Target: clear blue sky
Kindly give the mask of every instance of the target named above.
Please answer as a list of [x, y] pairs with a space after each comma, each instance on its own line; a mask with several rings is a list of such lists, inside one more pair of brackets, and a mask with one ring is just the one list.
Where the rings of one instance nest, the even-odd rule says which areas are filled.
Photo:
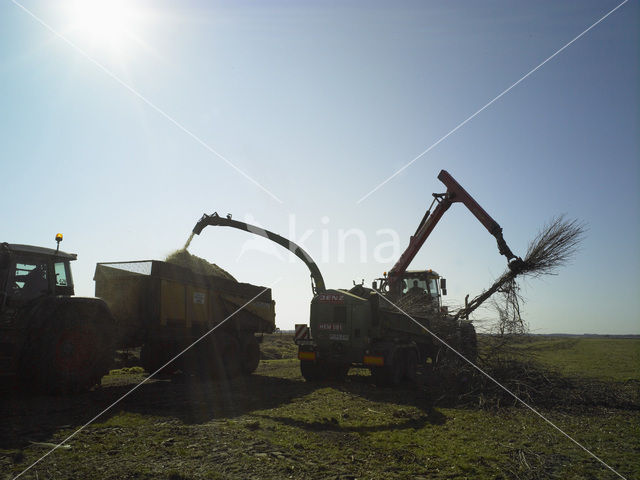
[[[556, 276], [525, 283], [525, 316], [535, 333], [640, 333], [640, 286], [639, 3], [631, 0], [360, 204], [360, 198], [620, 3], [615, 1], [517, 2], [288, 2], [130, 1], [115, 12], [78, 12], [77, 2], [23, 1], [26, 8], [282, 200], [274, 200], [11, 1], [0, 3], [0, 140], [2, 144], [3, 200], [1, 241], [53, 246], [55, 232], [64, 232], [63, 250], [79, 253], [74, 272], [78, 294], [92, 295], [95, 262], [161, 258], [183, 245], [197, 219], [205, 212], [231, 213], [287, 236], [293, 227], [294, 241], [310, 230], [303, 245], [318, 262], [329, 287], [342, 288], [364, 278], [367, 284], [395, 263], [374, 261], [375, 247], [391, 238], [378, 230], [395, 230], [404, 248], [431, 199], [431, 193], [445, 190], [436, 178], [440, 168], [450, 171], [503, 227], [506, 241], [521, 256], [535, 233], [555, 215], [564, 214], [588, 223], [588, 235], [575, 261]], [[194, 240], [191, 251], [227, 269], [242, 281], [266, 285], [281, 277], [274, 289], [278, 326], [285, 329], [308, 320], [309, 284], [307, 268], [263, 242], [251, 243], [243, 232], [210, 228]], [[505, 266], [493, 239], [460, 204], [451, 208], [411, 267], [433, 268], [448, 278], [451, 306], [489, 285]], [[368, 244], [363, 256], [355, 234], [346, 240], [344, 260], [339, 258], [339, 230], [361, 229]], [[477, 318], [490, 318], [493, 312], [485, 310]]]

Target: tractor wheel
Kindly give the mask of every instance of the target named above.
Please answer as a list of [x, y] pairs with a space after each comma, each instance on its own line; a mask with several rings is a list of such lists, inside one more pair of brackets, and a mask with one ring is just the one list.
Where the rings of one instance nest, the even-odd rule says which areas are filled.
[[248, 375], [252, 374], [257, 368], [259, 364], [260, 360], [260, 350], [259, 345], [255, 338], [253, 337], [244, 343], [242, 358], [242, 367], [241, 369], [243, 374]]
[[300, 367], [301, 373], [304, 379], [308, 382], [317, 382], [326, 379], [326, 371], [317, 363], [311, 360], [300, 360]]
[[60, 394], [73, 393], [84, 391], [99, 383], [103, 375], [107, 374], [115, 353], [112, 320], [105, 312], [96, 312], [91, 316], [65, 308], [53, 318], [45, 322], [38, 333], [38, 338], [29, 347], [23, 363], [23, 372], [27, 367], [32, 372], [25, 372], [31, 383], [30, 387], [40, 392]]

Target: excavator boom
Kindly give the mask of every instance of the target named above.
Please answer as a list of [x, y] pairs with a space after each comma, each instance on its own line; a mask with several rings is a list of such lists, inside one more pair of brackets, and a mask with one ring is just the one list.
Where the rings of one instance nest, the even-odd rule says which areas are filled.
[[432, 212], [430, 207], [418, 227], [415, 233], [410, 239], [409, 245], [389, 272], [389, 282], [392, 287], [402, 276], [420, 249], [444, 214], [452, 204], [458, 202], [463, 203], [496, 239], [500, 253], [508, 258], [510, 268], [517, 269], [523, 261], [513, 254], [504, 240], [501, 227], [446, 170], [441, 170], [437, 178], [444, 183], [447, 188], [446, 194], [433, 194], [436, 205]]
[[232, 219], [230, 214], [226, 217], [222, 217], [215, 213], [210, 215], [204, 214], [193, 229], [193, 233], [199, 235], [206, 226], [226, 226], [249, 232], [266, 238], [280, 245], [293, 253], [304, 262], [310, 271], [313, 282], [312, 287], [313, 293], [321, 293], [327, 290], [321, 273], [317, 265], [313, 260], [300, 246], [289, 240], [279, 235], [259, 227]]

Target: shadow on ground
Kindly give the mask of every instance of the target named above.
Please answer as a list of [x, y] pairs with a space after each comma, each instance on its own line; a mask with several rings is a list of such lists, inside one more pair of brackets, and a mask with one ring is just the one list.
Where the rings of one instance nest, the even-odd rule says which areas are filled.
[[205, 381], [177, 376], [150, 381], [140, 386], [128, 396], [118, 401], [134, 387], [136, 383], [109, 387], [71, 396], [30, 395], [16, 391], [5, 392], [0, 407], [0, 417], [4, 426], [0, 431], [0, 449], [21, 448], [31, 442], [50, 441], [54, 433], [62, 429], [77, 429], [84, 425], [105, 409], [117, 402], [115, 406], [95, 420], [101, 423], [123, 411], [151, 416], [176, 418], [187, 424], [203, 423], [218, 418], [231, 418], [258, 409], [274, 408], [313, 391], [317, 386], [298, 381], [254, 374], [229, 381]]
[[[370, 377], [350, 376], [347, 381], [338, 383], [307, 383], [301, 377], [287, 378], [257, 374], [231, 380], [217, 381], [208, 381], [177, 375], [150, 380], [131, 391], [143, 377], [126, 384], [102, 387], [86, 393], [67, 396], [32, 395], [13, 391], [4, 395], [0, 407], [0, 416], [7, 427], [0, 430], [0, 449], [22, 448], [31, 442], [51, 441], [54, 434], [64, 429], [78, 429], [106, 409], [110, 409], [94, 421], [102, 423], [121, 412], [136, 413], [153, 417], [177, 419], [186, 424], [198, 424], [221, 418], [231, 418], [255, 411], [276, 408], [308, 395], [319, 388], [330, 387], [343, 392], [378, 402], [389, 402], [394, 404], [415, 406], [425, 413], [416, 418], [391, 420], [388, 425], [376, 427], [380, 430], [411, 427], [419, 428], [427, 423], [438, 424], [444, 423], [445, 417], [435, 411], [420, 389], [403, 386], [398, 389], [384, 389], [373, 386], [370, 381]], [[304, 427], [313, 429], [334, 427], [321, 421]]]

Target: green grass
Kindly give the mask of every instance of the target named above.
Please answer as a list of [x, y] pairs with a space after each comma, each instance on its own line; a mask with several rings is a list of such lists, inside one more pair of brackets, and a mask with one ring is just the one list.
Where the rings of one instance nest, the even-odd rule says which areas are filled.
[[626, 381], [631, 380], [640, 380], [640, 339], [579, 338], [563, 337], [548, 338], [544, 338], [519, 345], [524, 355], [529, 355], [535, 360], [566, 375], [573, 375], [596, 378], [604, 380]]
[[264, 335], [261, 347], [262, 358], [270, 360], [275, 359], [297, 358], [297, 345], [294, 343], [292, 334], [284, 334], [276, 333], [269, 335]]
[[143, 368], [139, 366], [134, 366], [132, 367], [125, 367], [117, 369], [114, 369], [109, 371], [109, 375], [123, 375], [140, 374], [144, 374], [145, 372], [144, 368]]

